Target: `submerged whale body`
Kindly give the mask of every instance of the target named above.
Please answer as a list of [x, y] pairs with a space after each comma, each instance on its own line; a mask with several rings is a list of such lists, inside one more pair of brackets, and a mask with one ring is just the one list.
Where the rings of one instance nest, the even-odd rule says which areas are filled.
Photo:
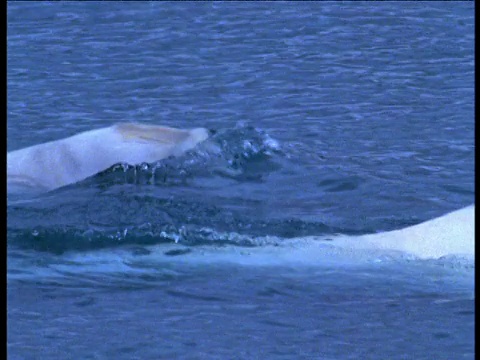
[[[373, 261], [375, 263], [390, 259], [397, 260], [401, 259], [412, 260], [411, 256], [421, 260], [433, 260], [446, 258], [447, 262], [454, 259], [460, 261], [456, 264], [466, 264], [470, 266], [475, 259], [475, 204], [416, 225], [397, 230], [359, 236], [342, 235], [330, 236], [312, 236], [283, 239], [268, 236], [258, 238], [260, 246], [255, 246], [240, 250], [231, 246], [213, 247], [209, 245], [199, 245], [193, 252], [190, 247], [179, 244], [161, 244], [157, 251], [152, 252], [153, 257], [158, 258], [163, 255], [167, 261], [191, 261], [208, 264], [220, 262], [232, 262], [244, 265], [281, 266], [288, 264], [296, 266], [346, 266]], [[171, 257], [167, 254], [177, 251], [186, 251], [182, 256]]]
[[146, 162], [151, 163], [172, 156], [178, 156], [191, 149], [208, 138], [208, 131], [203, 128], [188, 129], [184, 130], [160, 126], [131, 123], [123, 123], [104, 128], [80, 133], [71, 137], [37, 145], [7, 153], [7, 193], [30, 190], [37, 191], [49, 191], [67, 185], [72, 184], [98, 173], [118, 163], [138, 164]]
[[235, 249], [222, 248], [210, 250], [209, 256], [205, 258], [208, 249], [202, 249], [202, 253], [197, 255], [193, 252], [183, 256], [211, 262], [214, 256], [219, 261], [230, 261], [248, 264], [274, 265], [292, 263], [300, 265], [347, 264], [353, 259], [360, 262], [372, 260], [376, 261], [384, 255], [390, 255], [394, 258], [413, 255], [416, 259], [437, 259], [450, 256], [463, 259], [468, 263], [475, 258], [475, 204], [469, 206], [416, 225], [393, 231], [357, 236], [344, 235], [328, 236], [311, 236], [287, 239], [281, 241], [275, 240], [271, 245], [254, 247], [242, 253]]

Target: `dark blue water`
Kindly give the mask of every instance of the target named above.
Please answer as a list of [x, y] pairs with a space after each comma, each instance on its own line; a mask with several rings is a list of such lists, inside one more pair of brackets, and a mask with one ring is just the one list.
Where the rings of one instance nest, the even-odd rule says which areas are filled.
[[466, 2], [307, 3], [75, 2], [8, 3], [7, 53], [8, 101], [7, 145], [9, 151], [121, 122], [133, 121], [184, 128], [204, 127], [217, 131], [209, 140], [218, 152], [202, 146], [176, 159], [168, 159], [144, 168], [132, 166], [110, 168], [86, 181], [31, 198], [8, 197], [8, 357], [12, 359], [351, 359], [470, 359], [474, 357], [474, 328], [473, 262], [455, 257], [420, 261], [408, 255], [327, 257], [316, 259], [288, 258], [272, 250], [295, 238], [342, 233], [352, 235], [395, 230], [436, 217], [474, 203], [474, 5]]

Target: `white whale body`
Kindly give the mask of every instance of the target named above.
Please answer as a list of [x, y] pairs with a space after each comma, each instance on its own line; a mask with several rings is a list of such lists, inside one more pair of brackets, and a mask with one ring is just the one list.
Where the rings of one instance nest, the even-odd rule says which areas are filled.
[[[168, 257], [168, 261], [204, 262], [209, 263], [230, 262], [245, 265], [279, 265], [283, 266], [287, 264], [314, 266], [322, 265], [333, 266], [376, 261], [387, 255], [397, 259], [396, 254], [412, 256], [418, 259], [439, 259], [443, 257], [454, 256], [462, 258], [469, 262], [475, 259], [475, 204], [410, 227], [392, 231], [358, 236], [337, 235], [328, 237], [322, 236], [311, 236], [288, 239], [281, 239], [269, 236], [257, 238], [258, 242], [265, 245], [250, 248], [199, 246], [193, 251], [175, 258]], [[167, 250], [177, 249], [183, 245], [177, 244], [162, 244], [153, 256], [158, 257]]]
[[466, 207], [422, 223], [402, 229], [393, 231], [354, 237], [339, 236], [336, 240], [337, 244], [343, 246], [348, 246], [354, 249], [366, 249], [393, 250], [411, 254], [419, 258], [438, 258], [450, 255], [460, 255], [474, 258], [475, 246], [475, 205], [471, 205]]
[[188, 129], [184, 130], [160, 126], [131, 123], [122, 123], [105, 128], [83, 132], [71, 137], [36, 145], [7, 153], [7, 192], [31, 190], [38, 191], [49, 191], [67, 185], [72, 184], [98, 173], [118, 163], [139, 164], [144, 162], [151, 163], [172, 156], [177, 156], [193, 148], [199, 143], [208, 138], [208, 131], [203, 128]]

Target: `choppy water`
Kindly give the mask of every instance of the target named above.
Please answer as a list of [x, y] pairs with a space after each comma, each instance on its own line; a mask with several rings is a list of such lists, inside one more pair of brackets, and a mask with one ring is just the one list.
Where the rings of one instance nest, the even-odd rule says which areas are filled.
[[8, 101], [7, 146], [9, 151], [119, 122], [134, 121], [180, 127], [206, 127], [216, 132], [205, 144], [179, 158], [148, 165], [118, 165], [80, 183], [32, 198], [9, 196], [7, 213], [8, 291], [8, 357], [12, 359], [55, 358], [130, 359], [359, 359], [469, 359], [474, 357], [474, 263], [458, 256], [424, 261], [405, 254], [360, 254], [344, 251], [305, 257], [289, 254], [288, 241], [312, 235], [359, 234], [387, 231], [418, 223], [474, 203], [474, 29], [473, 2], [297, 3], [85, 2], [8, 3]]

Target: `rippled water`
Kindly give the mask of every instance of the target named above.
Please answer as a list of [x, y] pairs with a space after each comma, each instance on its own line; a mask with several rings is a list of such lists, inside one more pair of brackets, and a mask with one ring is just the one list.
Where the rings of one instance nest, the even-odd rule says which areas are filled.
[[323, 359], [374, 358], [383, 359], [474, 358], [473, 261], [455, 257], [423, 261], [405, 254], [358, 254], [347, 251], [303, 257], [284, 244], [316, 234], [327, 239], [337, 233], [353, 235], [394, 230], [418, 223], [474, 203], [474, 32], [473, 3], [293, 3], [90, 2], [30, 3], [8, 3], [8, 100], [7, 146], [10, 151], [120, 122], [132, 121], [181, 127], [206, 127], [215, 133], [207, 142], [180, 157], [151, 164], [120, 164], [77, 184], [33, 197], [8, 195], [8, 353], [10, 359], [49, 358]]

